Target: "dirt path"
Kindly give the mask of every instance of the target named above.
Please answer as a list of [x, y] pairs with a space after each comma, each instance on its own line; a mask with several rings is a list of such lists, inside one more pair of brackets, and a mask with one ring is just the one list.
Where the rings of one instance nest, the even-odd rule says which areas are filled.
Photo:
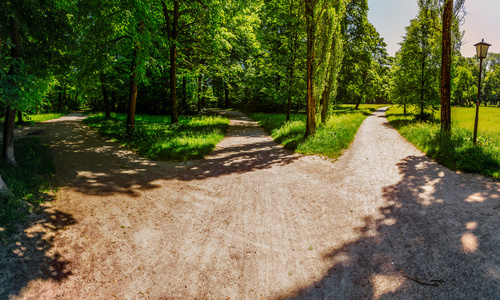
[[82, 124], [77, 116], [44, 124], [43, 138], [50, 143], [57, 167], [57, 180], [61, 188], [55, 200], [46, 204], [44, 214], [35, 218], [19, 237], [16, 245], [7, 245], [0, 255], [0, 298], [29, 299], [278, 299], [293, 297], [313, 299], [495, 299], [500, 292], [500, 184], [472, 175], [458, 174], [438, 165], [424, 156], [387, 124], [383, 109], [366, 118], [349, 150], [336, 162], [292, 154], [275, 143], [251, 120], [236, 112], [220, 112], [232, 120], [228, 135], [207, 159], [182, 163], [159, 163], [142, 159], [97, 135]]

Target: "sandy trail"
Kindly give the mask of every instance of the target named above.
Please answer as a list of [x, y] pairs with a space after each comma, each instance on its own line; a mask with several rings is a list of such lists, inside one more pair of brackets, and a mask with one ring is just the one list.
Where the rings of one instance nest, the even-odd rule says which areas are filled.
[[50, 144], [55, 158], [58, 185], [62, 187], [54, 200], [46, 204], [42, 215], [36, 215], [14, 243], [6, 245], [0, 253], [0, 298], [29, 299], [278, 299], [293, 297], [309, 299], [496, 299], [500, 292], [500, 184], [476, 175], [458, 174], [431, 161], [402, 138], [387, 122], [382, 109], [369, 116], [361, 126], [352, 145], [338, 161], [330, 162], [314, 156], [306, 157], [290, 153], [277, 144], [250, 119], [236, 112], [219, 112], [232, 120], [227, 136], [206, 159], [181, 163], [161, 163], [143, 159], [100, 137], [82, 124], [78, 115], [45, 123], [41, 137]]

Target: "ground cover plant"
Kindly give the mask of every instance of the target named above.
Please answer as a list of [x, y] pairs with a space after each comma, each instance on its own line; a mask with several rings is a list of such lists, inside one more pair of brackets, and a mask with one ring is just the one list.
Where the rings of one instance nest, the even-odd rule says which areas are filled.
[[452, 108], [452, 135], [441, 134], [439, 120], [439, 110], [434, 115], [436, 122], [418, 122], [412, 114], [403, 115], [403, 108], [391, 107], [387, 113], [388, 120], [403, 136], [420, 150], [436, 161], [452, 169], [483, 174], [500, 180], [500, 108], [494, 107], [481, 107], [479, 116], [478, 137], [476, 147], [472, 143], [475, 108], [466, 108], [456, 107]]
[[342, 105], [340, 106], [334, 106], [331, 115], [327, 120], [326, 123], [319, 126], [315, 135], [304, 139], [304, 134], [306, 117], [305, 114], [292, 114], [290, 120], [286, 122], [286, 115], [282, 114], [254, 113], [250, 114], [264, 129], [269, 134], [279, 143], [286, 148], [296, 152], [308, 155], [319, 155], [334, 159], [338, 158], [342, 153], [343, 150], [348, 148], [361, 124], [370, 113], [385, 105], [361, 105], [359, 109], [355, 110], [353, 105]]
[[36, 208], [48, 197], [51, 179], [55, 171], [52, 159], [49, 153], [48, 147], [40, 142], [39, 138], [29, 137], [16, 140], [15, 149], [17, 156], [18, 167], [7, 164], [3, 161], [0, 162], [0, 173], [2, 177], [12, 193], [11, 197], [7, 199], [0, 199], [1, 204], [0, 207], [0, 236], [13, 230], [15, 225], [24, 220], [26, 215]]
[[86, 124], [92, 128], [96, 129], [99, 133], [124, 145], [129, 148], [136, 150], [139, 154], [151, 159], [162, 160], [177, 160], [198, 159], [202, 158], [211, 152], [224, 136], [229, 123], [228, 119], [218, 116], [201, 115], [199, 116], [180, 116], [179, 122], [175, 124], [171, 124], [169, 116], [136, 115], [136, 124], [134, 134], [130, 137], [126, 135], [125, 128], [125, 121], [128, 115], [120, 113], [113, 114], [111, 119], [105, 120], [103, 113], [99, 113], [85, 119]]

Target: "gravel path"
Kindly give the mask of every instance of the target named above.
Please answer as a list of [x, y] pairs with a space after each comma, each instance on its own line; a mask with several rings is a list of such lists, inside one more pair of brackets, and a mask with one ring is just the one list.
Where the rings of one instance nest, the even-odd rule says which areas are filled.
[[57, 169], [57, 182], [62, 187], [54, 200], [46, 204], [42, 215], [35, 216], [14, 244], [6, 245], [0, 253], [0, 298], [29, 299], [279, 299], [294, 297], [309, 299], [498, 299], [500, 286], [500, 184], [478, 176], [453, 172], [431, 161], [400, 136], [388, 123], [382, 108], [367, 118], [360, 128], [352, 145], [338, 161], [332, 162], [317, 157], [292, 154], [277, 144], [251, 120], [240, 113], [219, 111], [231, 120], [228, 135], [206, 159], [181, 163], [161, 163], [140, 158], [97, 135], [82, 124], [78, 115], [44, 124], [41, 137], [51, 145]]

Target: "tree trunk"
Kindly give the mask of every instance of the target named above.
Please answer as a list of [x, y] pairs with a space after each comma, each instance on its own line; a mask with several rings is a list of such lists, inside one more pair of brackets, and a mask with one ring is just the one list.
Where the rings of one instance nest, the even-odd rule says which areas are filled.
[[9, 106], [7, 106], [4, 125], [3, 138], [2, 158], [12, 165], [17, 165], [14, 154], [14, 135], [15, 121], [16, 111]]
[[22, 111], [21, 110], [17, 110], [17, 115], [18, 119], [17, 123], [21, 124], [22, 123], [23, 123]]
[[442, 50], [441, 73], [441, 82], [440, 86], [441, 100], [441, 130], [445, 132], [451, 132], [451, 57], [452, 52], [451, 39], [451, 31], [453, 15], [453, 0], [446, 0], [444, 6], [443, 16], [442, 43]]
[[315, 41], [316, 35], [315, 24], [314, 5], [312, 0], [305, 0], [305, 7], [307, 38], [307, 60], [306, 65], [307, 71], [306, 84], [307, 88], [306, 97], [306, 125], [305, 138], [315, 134], [316, 130], [316, 118], [315, 114], [316, 108], [316, 102], [314, 96], [314, 74], [315, 52]]
[[[3, 140], [2, 156], [9, 164], [17, 165], [14, 154], [14, 140], [15, 118], [15, 109], [13, 109], [7, 105], [4, 125]], [[21, 57], [20, 46], [20, 40], [19, 23], [15, 16], [10, 16], [11, 30], [11, 55], [13, 59], [17, 59]], [[9, 72], [10, 75], [14, 75], [18, 73], [17, 67], [12, 66]]]
[[229, 97], [229, 93], [228, 84], [226, 83], [224, 83], [224, 94], [225, 102], [224, 100], [225, 106], [225, 108], [229, 108], [230, 106]]
[[188, 112], [187, 93], [187, 79], [185, 74], [183, 77], [182, 87], [183, 91], [183, 101], [182, 105], [183, 109], [183, 113], [185, 114]]
[[[101, 84], [103, 97], [103, 101], [105, 114], [105, 119], [107, 120], [111, 119], [111, 114], [109, 102], [108, 92], [106, 80], [106, 75], [103, 71], [101, 74]], [[137, 91], [137, 86], [136, 89]]]
[[[135, 128], [135, 117], [137, 94], [137, 84], [136, 80], [137, 74], [137, 62], [138, 52], [140, 49], [140, 45], [139, 41], [136, 41], [133, 52], [133, 56], [132, 63], [130, 71], [129, 96], [128, 110], [126, 128], [126, 134], [130, 136], [133, 132]], [[144, 24], [141, 20], [138, 25], [139, 29], [140, 34], [144, 29]]]
[[180, 16], [179, 7], [179, 0], [173, 0], [174, 8], [172, 14], [172, 21], [170, 18], [170, 11], [167, 6], [164, 0], [161, 1], [164, 16], [167, 27], [167, 33], [171, 43], [170, 50], [170, 85], [171, 89], [170, 93], [171, 103], [171, 123], [178, 123], [177, 99], [176, 90], [176, 71], [177, 66], [176, 62], [177, 50], [176, 44], [178, 39], [178, 25]]
[[404, 102], [404, 114], [406, 117], [407, 113], [407, 97], [405, 97]]
[[170, 46], [170, 87], [171, 109], [171, 123], [173, 124], [178, 122], [177, 100], [176, 89], [176, 56], [176, 52], [177, 50], [175, 45]]
[[126, 134], [131, 135], [135, 128], [135, 115], [137, 95], [137, 85], [136, 81], [137, 73], [136, 69], [137, 65], [137, 53], [139, 47], [137, 43], [133, 51], [133, 59], [131, 69], [130, 81], [129, 86], [129, 99], [128, 108], [127, 123]]
[[198, 113], [200, 113], [202, 109], [202, 75], [200, 74], [197, 79], [198, 87], [198, 91], [197, 95], [198, 99]]

